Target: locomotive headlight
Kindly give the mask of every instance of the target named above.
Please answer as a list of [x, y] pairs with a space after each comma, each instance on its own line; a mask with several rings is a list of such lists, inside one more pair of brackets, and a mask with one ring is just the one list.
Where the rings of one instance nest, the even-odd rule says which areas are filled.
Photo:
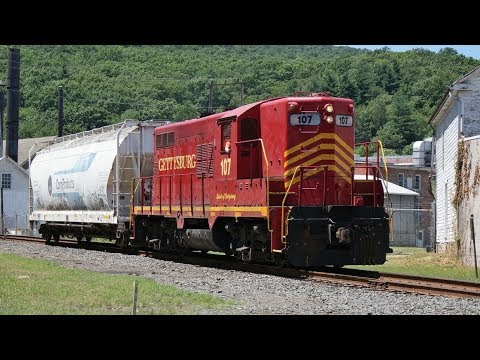
[[327, 116], [326, 119], [327, 123], [331, 124], [331, 122], [332, 124], [334, 120], [333, 116]]
[[324, 107], [325, 112], [329, 114], [332, 114], [334, 112], [334, 108], [332, 104], [326, 104]]

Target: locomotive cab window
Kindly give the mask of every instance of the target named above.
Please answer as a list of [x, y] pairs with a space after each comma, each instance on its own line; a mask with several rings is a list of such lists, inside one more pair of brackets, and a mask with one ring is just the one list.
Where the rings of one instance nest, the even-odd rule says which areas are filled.
[[220, 122], [219, 122], [221, 133], [221, 146], [220, 150], [221, 154], [230, 154], [230, 153], [232, 149], [232, 140], [231, 136], [232, 126], [232, 119], [228, 119], [228, 120]]

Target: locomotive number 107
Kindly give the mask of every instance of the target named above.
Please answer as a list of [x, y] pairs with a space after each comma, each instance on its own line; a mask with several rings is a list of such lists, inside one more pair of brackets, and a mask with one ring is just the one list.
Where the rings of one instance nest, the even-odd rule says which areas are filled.
[[293, 126], [318, 126], [320, 123], [320, 114], [316, 113], [300, 113], [298, 114], [291, 114], [290, 117], [290, 124]]
[[231, 163], [231, 158], [225, 158], [220, 162], [221, 168], [221, 175], [224, 176], [230, 175]]

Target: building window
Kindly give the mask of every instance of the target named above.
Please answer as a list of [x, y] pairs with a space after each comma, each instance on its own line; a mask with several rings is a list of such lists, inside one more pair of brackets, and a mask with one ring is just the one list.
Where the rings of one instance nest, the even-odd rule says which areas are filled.
[[7, 189], [11, 189], [11, 185], [12, 181], [11, 178], [11, 174], [7, 173], [3, 173], [2, 176], [2, 182], [1, 184], [2, 188]]
[[415, 175], [415, 178], [414, 189], [419, 190], [420, 190], [421, 184], [421, 176], [419, 175]]
[[404, 184], [404, 175], [403, 173], [399, 173], [398, 176], [398, 182], [399, 186], [402, 186], [403, 188]]

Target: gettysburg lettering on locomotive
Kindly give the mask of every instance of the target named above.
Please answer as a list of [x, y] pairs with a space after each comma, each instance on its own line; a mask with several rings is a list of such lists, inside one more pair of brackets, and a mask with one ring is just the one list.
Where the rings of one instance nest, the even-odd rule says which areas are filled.
[[196, 157], [195, 153], [190, 155], [182, 155], [173, 157], [161, 158], [159, 160], [159, 165], [158, 167], [159, 171], [164, 171], [180, 169], [191, 169], [196, 167]]

